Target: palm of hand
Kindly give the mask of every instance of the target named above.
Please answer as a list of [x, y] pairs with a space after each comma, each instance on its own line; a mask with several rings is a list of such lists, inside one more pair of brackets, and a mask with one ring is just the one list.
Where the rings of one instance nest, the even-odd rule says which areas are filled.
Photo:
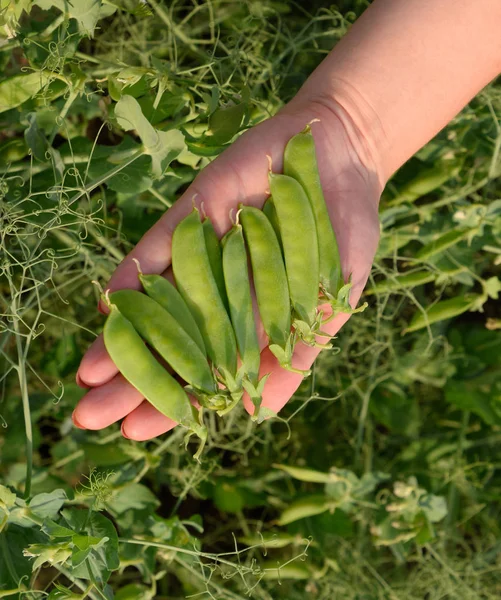
[[[278, 115], [247, 132], [214, 162], [202, 171], [187, 191], [142, 239], [116, 270], [108, 285], [108, 289], [139, 288], [136, 265], [131, 258], [138, 259], [144, 273], [161, 273], [170, 277], [171, 237], [176, 224], [191, 211], [193, 195], [197, 194], [197, 203], [203, 202], [205, 212], [210, 216], [220, 236], [231, 227], [230, 211], [242, 203], [261, 207], [267, 195], [268, 155], [272, 157], [274, 171], [281, 172], [283, 151], [287, 141], [313, 119], [318, 118], [321, 122], [313, 126], [323, 187], [338, 241], [345, 278], [351, 275], [353, 283], [351, 298], [353, 306], [357, 303], [369, 274], [379, 235], [377, 205], [381, 189], [375, 172], [363, 163], [358, 150], [363, 143], [336, 113], [322, 106], [308, 106], [306, 111], [293, 111], [288, 107]], [[101, 429], [123, 418], [122, 433], [130, 439], [146, 440], [170, 430], [176, 424], [155, 410], [119, 373], [106, 352], [101, 334], [93, 343], [82, 360], [77, 377], [79, 383], [93, 388], [80, 400], [72, 418], [78, 428]], [[270, 372], [263, 395], [263, 405], [277, 413], [290, 398], [301, 382], [301, 375], [282, 370], [267, 347], [267, 340], [260, 323], [258, 329], [262, 351], [261, 360], [261, 376]], [[307, 370], [320, 350], [298, 343], [293, 361], [295, 367]], [[333, 336], [347, 320], [349, 315], [338, 315], [324, 329]], [[252, 413], [253, 408], [249, 400], [244, 399], [247, 410]]]

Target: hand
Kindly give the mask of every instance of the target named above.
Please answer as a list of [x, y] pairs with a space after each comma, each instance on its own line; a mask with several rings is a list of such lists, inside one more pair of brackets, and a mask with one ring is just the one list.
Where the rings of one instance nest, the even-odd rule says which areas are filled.
[[[108, 285], [108, 289], [140, 288], [134, 258], [138, 259], [144, 273], [160, 273], [171, 278], [171, 235], [178, 222], [190, 212], [194, 194], [212, 220], [220, 237], [231, 227], [229, 212], [241, 203], [262, 207], [266, 198], [268, 165], [267, 154], [272, 157], [274, 171], [281, 172], [284, 147], [289, 139], [315, 118], [321, 121], [312, 125], [323, 188], [338, 242], [345, 279], [352, 275], [351, 305], [356, 306], [368, 277], [379, 238], [378, 201], [383, 186], [371, 159], [362, 133], [355, 127], [346, 110], [334, 102], [305, 101], [298, 96], [277, 115], [243, 134], [233, 145], [202, 171], [185, 193], [143, 237], [134, 249], [117, 268]], [[176, 424], [153, 408], [119, 373], [107, 353], [101, 334], [93, 343], [83, 358], [77, 374], [77, 383], [91, 389], [80, 401], [73, 414], [76, 427], [97, 430], [122, 419], [122, 435], [138, 441], [150, 439], [172, 429]], [[270, 372], [263, 394], [263, 405], [278, 413], [301, 383], [302, 377], [281, 368], [267, 347], [267, 339], [259, 322], [259, 334], [262, 351], [260, 376]], [[320, 349], [297, 343], [292, 366], [302, 369], [309, 369]], [[324, 329], [333, 336], [350, 317], [342, 314], [335, 317]], [[244, 397], [245, 408], [252, 413], [254, 409], [249, 399]], [[101, 304], [102, 313], [107, 309]]]

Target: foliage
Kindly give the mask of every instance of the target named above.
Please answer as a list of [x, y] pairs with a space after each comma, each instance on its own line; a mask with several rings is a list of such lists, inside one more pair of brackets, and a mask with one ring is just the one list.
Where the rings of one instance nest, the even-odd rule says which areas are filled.
[[337, 338], [337, 352], [324, 352], [312, 374], [277, 419], [257, 425], [236, 410], [221, 421], [208, 419], [212, 437], [207, 458], [200, 466], [185, 452], [180, 431], [144, 444], [124, 440], [117, 426], [98, 432], [74, 430], [69, 416], [82, 392], [72, 381], [80, 358], [102, 324], [91, 279], [106, 280], [125, 254], [207, 164], [248, 127], [274, 113], [287, 101], [367, 4], [357, 0], [310, 3], [311, 15], [299, 4], [279, 2], [91, 0], [72, 2], [37, 0], [0, 0], [0, 250], [0, 378], [2, 386], [0, 456], [0, 597], [36, 599], [224, 598], [414, 599], [499, 598], [499, 528], [501, 392], [500, 284], [501, 246], [501, 91], [495, 83], [483, 90], [457, 118], [392, 178], [381, 203], [382, 238], [366, 294], [370, 309], [349, 321]]

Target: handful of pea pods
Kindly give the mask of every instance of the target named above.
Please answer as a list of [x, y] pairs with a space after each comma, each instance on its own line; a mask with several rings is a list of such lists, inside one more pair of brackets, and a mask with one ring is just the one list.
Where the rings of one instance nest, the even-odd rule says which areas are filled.
[[[230, 230], [220, 241], [208, 217], [202, 218], [196, 206], [175, 228], [172, 240], [172, 266], [176, 287], [160, 275], [143, 275], [138, 264], [138, 275], [145, 293], [133, 290], [120, 290], [105, 296], [110, 312], [104, 328], [104, 341], [108, 352], [121, 373], [158, 410], [199, 437], [202, 441], [194, 458], [199, 458], [207, 436], [202, 413], [191, 404], [188, 394], [195, 398], [201, 407], [215, 411], [221, 416], [227, 413], [239, 402], [245, 390], [254, 404], [253, 420], [262, 420], [261, 399], [268, 373], [260, 377], [260, 349], [253, 309], [248, 264], [250, 264], [259, 314], [269, 341], [269, 348], [283, 368], [308, 376], [310, 372], [296, 369], [291, 364], [295, 345], [299, 339], [306, 344], [329, 348], [331, 344], [318, 341], [318, 336], [331, 337], [320, 328], [338, 312], [356, 312], [349, 305], [350, 283], [343, 280], [337, 243], [322, 191], [311, 129], [308, 125], [304, 130], [290, 139], [284, 150], [284, 174], [269, 172], [270, 195], [262, 209], [240, 205]], [[325, 319], [320, 306], [331, 304], [332, 314]]]

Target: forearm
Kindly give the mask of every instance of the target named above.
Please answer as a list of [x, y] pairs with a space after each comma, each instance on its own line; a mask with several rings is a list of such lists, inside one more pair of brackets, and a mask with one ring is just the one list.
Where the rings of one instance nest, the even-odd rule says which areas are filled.
[[382, 183], [411, 156], [451, 120], [471, 98], [501, 72], [501, 0], [375, 0], [307, 81], [298, 96], [309, 96], [326, 103], [333, 102], [346, 111], [366, 140], [368, 153], [372, 156]]

